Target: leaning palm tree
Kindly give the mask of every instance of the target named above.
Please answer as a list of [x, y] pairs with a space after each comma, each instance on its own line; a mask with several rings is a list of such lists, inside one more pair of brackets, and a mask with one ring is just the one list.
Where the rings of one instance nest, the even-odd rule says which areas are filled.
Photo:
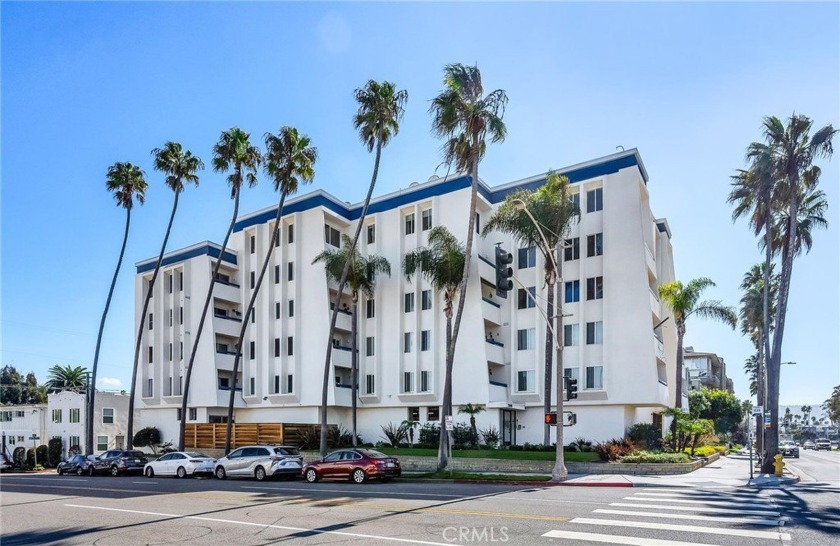
[[204, 163], [189, 151], [182, 148], [181, 144], [169, 141], [161, 148], [156, 148], [152, 150], [154, 169], [166, 175], [165, 183], [174, 193], [173, 205], [164, 237], [151, 279], [148, 285], [141, 313], [136, 340], [128, 410], [127, 435], [127, 443], [130, 450], [133, 446], [133, 433], [136, 378], [138, 370], [141, 345], [148, 307], [153, 294], [154, 286], [159, 272], [178, 205], [180, 195], [184, 190], [184, 183], [192, 183], [198, 186], [199, 180], [197, 172], [204, 169]]
[[70, 390], [74, 392], [83, 392], [87, 386], [87, 369], [83, 367], [66, 365], [67, 366], [54, 365], [48, 371], [48, 376], [46, 384], [47, 389], [53, 392], [65, 390]]
[[[356, 447], [358, 435], [357, 428], [358, 355], [357, 345], [357, 323], [359, 298], [362, 294], [368, 298], [372, 298], [375, 292], [376, 278], [379, 274], [391, 274], [390, 264], [386, 258], [375, 255], [363, 256], [353, 245], [353, 241], [346, 235], [342, 235], [342, 248], [336, 250], [328, 249], [320, 253], [313, 259], [312, 264], [323, 262], [328, 280], [338, 284], [347, 271], [345, 280], [351, 291], [351, 371], [352, 407], [351, 411], [352, 419], [352, 444]], [[338, 299], [333, 307], [338, 308]]]
[[[126, 247], [130, 224], [131, 214], [135, 199], [141, 206], [145, 201], [145, 193], [147, 186], [144, 173], [140, 168], [129, 163], [123, 163], [117, 162], [109, 168], [106, 177], [106, 188], [113, 193], [118, 206], [126, 209], [126, 221], [123, 239], [117, 263], [111, 283], [99, 327], [91, 375], [91, 386], [96, 384], [98, 368], [98, 362], [105, 322], [107, 316]], [[85, 445], [88, 453], [93, 453], [93, 421], [89, 419], [86, 423]], [[90, 395], [87, 402], [89, 415], [93, 415], [95, 400], [95, 389], [91, 389]]]
[[747, 358], [744, 363], [744, 372], [746, 373], [749, 380], [749, 389], [751, 396], [754, 396], [758, 397], [758, 367], [760, 360], [760, 356], [756, 353]]
[[260, 150], [250, 143], [250, 135], [239, 128], [235, 127], [221, 133], [219, 140], [213, 147], [213, 167], [215, 172], [232, 172], [227, 178], [228, 184], [231, 188], [231, 197], [234, 201], [233, 213], [218, 256], [214, 265], [209, 286], [197, 329], [193, 336], [191, 351], [186, 370], [183, 391], [179, 443], [179, 450], [184, 451], [186, 410], [193, 366], [198, 349], [200, 339], [212, 298], [213, 291], [224, 254], [238, 217], [240, 193], [243, 184], [253, 187], [257, 182], [256, 173], [262, 158]]
[[503, 142], [507, 131], [503, 118], [508, 99], [504, 90], [496, 89], [485, 96], [480, 71], [477, 66], [467, 66], [460, 64], [451, 64], [444, 67], [443, 90], [432, 101], [430, 112], [433, 118], [432, 130], [435, 135], [445, 140], [442, 150], [445, 163], [455, 166], [458, 172], [466, 173], [471, 178], [471, 189], [465, 255], [464, 272], [458, 292], [459, 298], [451, 339], [447, 346], [447, 350], [438, 463], [439, 469], [449, 468], [451, 453], [449, 436], [444, 426], [445, 417], [452, 414], [452, 375], [455, 350], [464, 308], [466, 288], [469, 276], [469, 266], [473, 248], [478, 181], [478, 167], [485, 154], [488, 139], [493, 143]]
[[[353, 122], [361, 140], [369, 152], [376, 151], [372, 176], [352, 241], [351, 249], [355, 249], [366, 217], [368, 208], [377, 179], [382, 150], [399, 131], [400, 125], [408, 97], [406, 90], [398, 90], [395, 84], [385, 81], [380, 83], [370, 79], [364, 87], [355, 90], [354, 97], [359, 106]], [[320, 453], [322, 457], [327, 454], [327, 407], [332, 349], [332, 340], [334, 335], [340, 299], [347, 282], [349, 261], [339, 280], [334, 307], [331, 316], [325, 356], [320, 415]]]
[[469, 415], [471, 430], [474, 443], [478, 444], [478, 434], [475, 416], [485, 410], [484, 406], [480, 404], [474, 404], [469, 403], [459, 407], [458, 413]]
[[[544, 270], [544, 281], [546, 289], [546, 317], [554, 317], [555, 284], [562, 275], [562, 271], [555, 271], [555, 265], [562, 267], [561, 257], [557, 251], [567, 236], [573, 221], [580, 216], [579, 207], [570, 199], [568, 178], [551, 170], [547, 175], [545, 184], [535, 191], [521, 190], [508, 195], [486, 224], [482, 232], [484, 237], [494, 231], [500, 231], [512, 235], [519, 247], [536, 247], [543, 256]], [[544, 394], [544, 411], [547, 415], [551, 410], [552, 366], [553, 345], [556, 339], [551, 323], [547, 320], [545, 342]], [[550, 425], [544, 424], [544, 445], [550, 445]], [[562, 358], [562, 348], [557, 348], [558, 359]], [[558, 360], [557, 369], [562, 370], [563, 362]], [[562, 312], [559, 308], [556, 315], [561, 316]]]
[[[300, 134], [295, 127], [285, 126], [280, 129], [277, 135], [265, 134], [266, 152], [264, 159], [264, 170], [273, 179], [275, 191], [279, 192], [280, 197], [271, 237], [259, 275], [252, 290], [250, 299], [242, 320], [239, 334], [240, 348], [236, 353], [232, 372], [234, 387], [242, 354], [245, 336], [251, 315], [254, 311], [254, 306], [274, 249], [278, 243], [283, 208], [287, 196], [295, 194], [301, 184], [310, 183], [314, 177], [314, 165], [317, 159], [317, 149], [311, 146], [311, 141], [308, 136]], [[229, 452], [231, 447], [233, 412], [235, 400], [235, 387], [230, 392], [226, 428], [226, 444], [225, 453]]]
[[[683, 366], [683, 344], [686, 331], [686, 322], [692, 315], [715, 320], [725, 323], [734, 329], [737, 323], [737, 317], [733, 309], [724, 305], [719, 301], [698, 301], [703, 291], [707, 288], [715, 286], [714, 282], [707, 278], [700, 278], [689, 281], [686, 285], [679, 281], [675, 281], [659, 286], [659, 292], [660, 298], [671, 310], [677, 331], [676, 366], [676, 379], [675, 383], [676, 393], [675, 408], [682, 409]], [[676, 439], [676, 418], [672, 423], [672, 437]]]

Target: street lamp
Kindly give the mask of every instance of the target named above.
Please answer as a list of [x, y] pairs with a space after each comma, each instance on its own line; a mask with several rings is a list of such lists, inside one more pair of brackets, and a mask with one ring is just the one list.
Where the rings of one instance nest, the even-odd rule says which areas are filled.
[[[558, 238], [558, 244], [553, 253], [540, 224], [528, 209], [526, 203], [520, 199], [514, 199], [515, 208], [522, 211], [526, 214], [537, 229], [554, 269], [557, 278], [555, 284], [556, 303], [555, 316], [555, 325], [553, 329], [555, 348], [556, 412], [559, 421], [556, 425], [556, 448], [555, 465], [552, 471], [551, 481], [558, 482], [566, 480], [569, 476], [564, 462], [563, 427], [563, 408], [564, 376], [562, 365], [562, 305], [560, 289], [562, 282], [562, 273], [555, 256], [555, 251], [559, 256], [559, 251], [562, 244], [562, 239]], [[551, 329], [550, 317], [546, 317], [547, 324]]]

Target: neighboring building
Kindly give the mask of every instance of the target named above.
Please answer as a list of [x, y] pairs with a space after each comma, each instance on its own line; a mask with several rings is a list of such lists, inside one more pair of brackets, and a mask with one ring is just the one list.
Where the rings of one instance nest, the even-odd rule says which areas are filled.
[[732, 380], [726, 375], [726, 364], [724, 359], [713, 353], [694, 351], [693, 347], [684, 347], [684, 365], [689, 381], [689, 390], [698, 390], [702, 388], [710, 388], [724, 390], [734, 393]]
[[[567, 441], [580, 437], [601, 440], [622, 435], [629, 425], [642, 421], [661, 425], [663, 408], [674, 405], [676, 335], [671, 321], [661, 324], [670, 312], [658, 302], [658, 285], [675, 280], [668, 221], [655, 218], [650, 211], [646, 172], [637, 150], [629, 150], [560, 170], [568, 177], [582, 213], [564, 253], [563, 283], [566, 374], [579, 379], [579, 398], [565, 406], [578, 414], [577, 426], [565, 429]], [[468, 177], [459, 176], [436, 178], [372, 200], [359, 243], [361, 253], [385, 256], [391, 263], [392, 277], [380, 276], [373, 299], [360, 298], [358, 315], [359, 379], [359, 431], [365, 442], [382, 440], [380, 425], [408, 420], [439, 421], [445, 368], [445, 325], [442, 296], [433, 292], [426, 280], [415, 276], [409, 283], [400, 272], [404, 254], [425, 244], [431, 226], [444, 225], [462, 240], [466, 234], [470, 193]], [[361, 210], [321, 190], [286, 200], [280, 235], [244, 341], [235, 402], [235, 420], [240, 423], [317, 423], [333, 286], [327, 281], [322, 264], [311, 265], [317, 253], [340, 245], [340, 234], [352, 234]], [[542, 257], [533, 249], [517, 248], [509, 236], [495, 233], [485, 238], [476, 236], [454, 368], [453, 404], [484, 404], [487, 410], [477, 416], [479, 428], [496, 427], [505, 443], [541, 443], [543, 436], [543, 383], [545, 328], [543, 316], [516, 287], [505, 300], [495, 296], [494, 245], [499, 242], [513, 254], [515, 278], [544, 301]], [[183, 377], [219, 246], [208, 241], [166, 254], [147, 317], [139, 315], [156, 259], [138, 261], [135, 282], [135, 326], [143, 322], [142, 359], [137, 379], [142, 426], [158, 426], [165, 440], [177, 440]], [[242, 316], [274, 226], [275, 206], [240, 217], [223, 260], [213, 296], [213, 314], [207, 320], [198, 349], [186, 418], [190, 423], [224, 422], [232, 383], [232, 370]], [[338, 317], [329, 381], [329, 422], [350, 426], [350, 314], [341, 312]], [[544, 174], [492, 188], [480, 181], [476, 231], [481, 229], [505, 195], [522, 188], [535, 189], [546, 181]], [[468, 422], [467, 415], [456, 415], [454, 420]]]
[[30, 448], [37, 444], [29, 438], [34, 434], [39, 437], [37, 445], [45, 444], [46, 430], [46, 404], [26, 404], [24, 405], [8, 405], [0, 406], [0, 449], [8, 456], [18, 447]]

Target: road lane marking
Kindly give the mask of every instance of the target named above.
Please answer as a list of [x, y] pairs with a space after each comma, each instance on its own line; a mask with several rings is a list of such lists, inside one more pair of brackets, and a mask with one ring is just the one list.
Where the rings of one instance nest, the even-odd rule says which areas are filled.
[[735, 500], [764, 500], [767, 498], [758, 496], [755, 494], [750, 495], [745, 493], [721, 494], [699, 493], [665, 493], [643, 492], [638, 492], [634, 494], [638, 496], [653, 497], [675, 498], [698, 499], [719, 499], [724, 500], [728, 498]]
[[410, 496], [445, 497], [454, 498], [469, 498], [462, 495], [448, 494], [418, 493], [383, 491], [378, 491], [360, 490], [354, 491], [347, 489], [343, 489], [301, 488], [285, 488], [250, 486], [242, 486], [241, 489], [269, 490], [281, 493], [289, 491], [304, 491], [309, 493], [320, 492], [337, 492], [347, 494], [381, 495]]
[[130, 483], [136, 484], [153, 485], [157, 485], [158, 483], [159, 482], [141, 481], [133, 481]]
[[542, 535], [543, 537], [606, 543], [615, 545], [638, 546], [710, 546], [707, 544], [696, 543], [690, 542], [682, 542], [670, 540], [660, 540], [641, 537], [631, 537], [582, 532], [552, 530]]
[[700, 500], [678, 499], [670, 498], [666, 499], [658, 498], [625, 497], [624, 500], [627, 500], [641, 502], [662, 502], [688, 504], [698, 504], [725, 507], [738, 508], [752, 508], [763, 509], [774, 508], [770, 503], [743, 503], [727, 501], [714, 501]]
[[745, 537], [754, 538], [763, 538], [777, 540], [789, 541], [791, 536], [787, 533], [783, 533], [776, 531], [758, 531], [728, 528], [707, 527], [701, 526], [668, 524], [662, 523], [642, 522], [622, 520], [612, 520], [585, 518], [574, 518], [569, 522], [582, 524], [658, 530], [675, 531]]
[[357, 538], [436, 546], [450, 546], [450, 544], [412, 539], [399, 538], [338, 531], [333, 531], [267, 524], [198, 516], [183, 515], [124, 509], [74, 504], [65, 504], [64, 507], [110, 511], [179, 519], [196, 520], [201, 521], [257, 527], [265, 529], [274, 529], [306, 533], [343, 536]]
[[685, 511], [695, 513], [709, 513], [749, 515], [768, 516], [781, 516], [780, 511], [776, 510], [741, 510], [729, 508], [701, 507], [690, 507], [663, 505], [635, 504], [630, 503], [610, 503], [609, 506], [656, 509], [659, 510]]
[[772, 520], [768, 519], [760, 519], [736, 517], [718, 516], [708, 516], [696, 514], [676, 514], [658, 513], [642, 512], [626, 510], [596, 509], [594, 513], [648, 517], [692, 520], [701, 521], [709, 521], [750, 524], [755, 525], [778, 526], [785, 523], [777, 519]]
[[[49, 489], [70, 489], [77, 492], [81, 490], [90, 490], [111, 492], [128, 493], [159, 494], [172, 494], [167, 492], [161, 492], [145, 490], [129, 489], [124, 489], [102, 488], [98, 487], [92, 488], [83, 488], [67, 486], [47, 485], [26, 484], [17, 483], [13, 484], [8, 484], [14, 487]], [[8, 491], [8, 485], [6, 490]]]

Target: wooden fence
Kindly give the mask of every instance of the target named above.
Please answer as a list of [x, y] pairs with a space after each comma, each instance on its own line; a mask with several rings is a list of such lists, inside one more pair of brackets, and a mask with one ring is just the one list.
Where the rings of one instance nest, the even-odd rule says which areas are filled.
[[[267, 444], [284, 444], [310, 448], [317, 447], [310, 445], [317, 436], [320, 429], [318, 425], [279, 423], [233, 423], [231, 443], [232, 448], [248, 445]], [[185, 425], [185, 448], [194, 449], [224, 449], [226, 437], [226, 423], [198, 423]], [[329, 425], [329, 438], [333, 440], [336, 430], [336, 425]]]

